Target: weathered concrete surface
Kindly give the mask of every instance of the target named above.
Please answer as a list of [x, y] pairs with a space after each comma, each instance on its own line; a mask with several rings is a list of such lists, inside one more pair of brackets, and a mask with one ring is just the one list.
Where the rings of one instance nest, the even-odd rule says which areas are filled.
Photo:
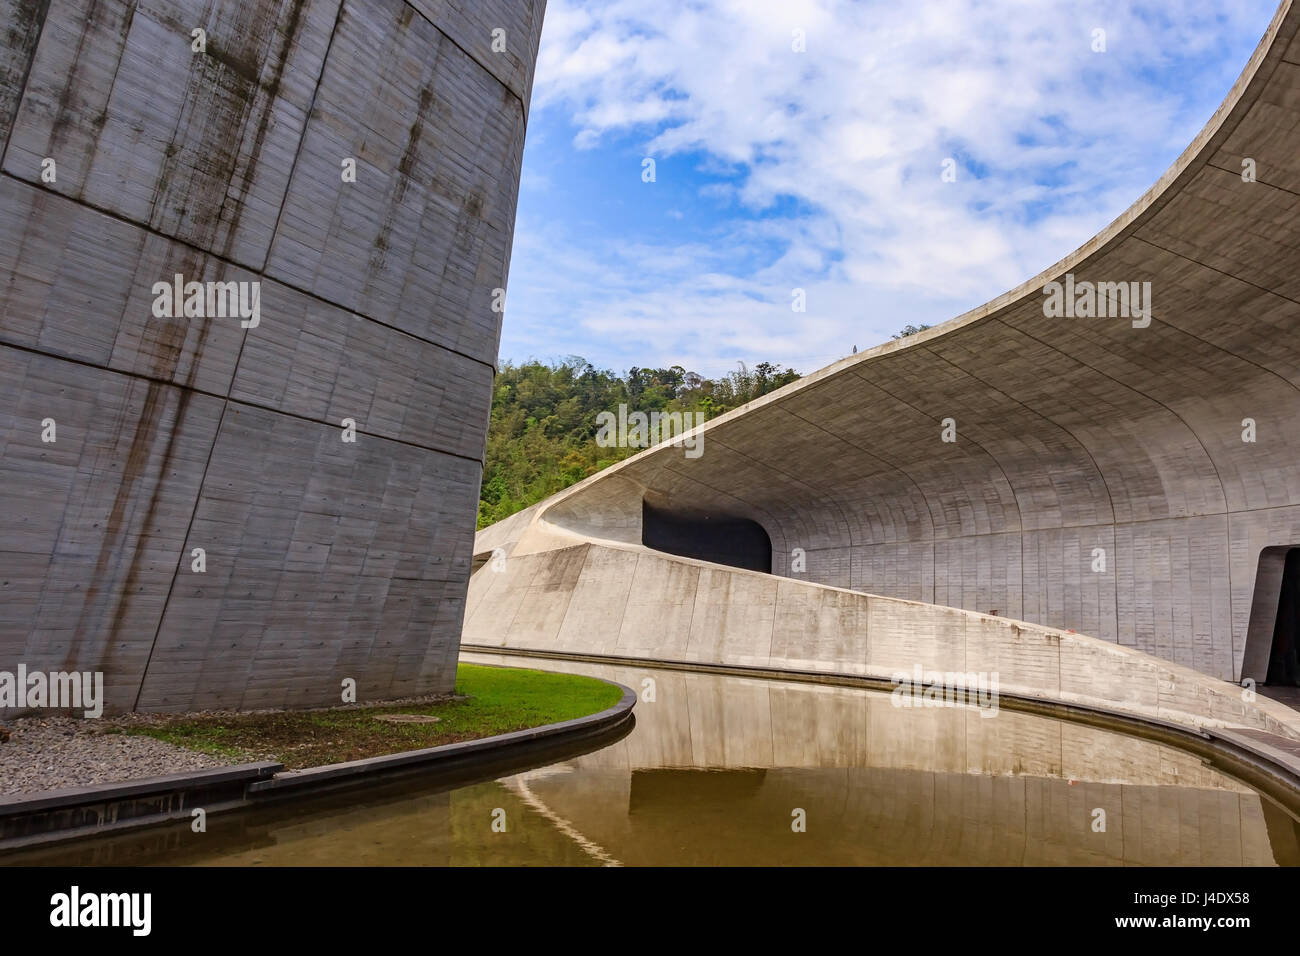
[[510, 556], [498, 571], [486, 564], [472, 576], [462, 643], [514, 650], [546, 650], [606, 656], [833, 672], [891, 680], [897, 674], [953, 672], [996, 675], [1001, 693], [1071, 703], [1188, 726], [1245, 727], [1300, 741], [1300, 714], [1279, 702], [1245, 694], [1241, 687], [1132, 649], [1069, 631], [942, 606], [861, 593], [661, 554], [639, 546], [590, 544]]
[[[359, 699], [448, 691], [454, 677], [500, 319], [491, 291], [506, 284], [529, 88], [545, 0], [501, 0], [485, 5], [401, 0], [0, 0], [0, 666], [0, 670], [104, 670], [110, 710], [337, 704], [343, 678], [355, 679]], [[155, 318], [152, 285], [179, 273], [194, 281], [260, 282], [260, 324], [247, 330], [236, 317]], [[506, 53], [491, 52], [492, 30], [505, 29]], [[206, 53], [190, 48], [195, 28], [207, 30]], [[206, 572], [190, 570], [195, 547], [206, 550]], [[341, 441], [345, 417], [356, 421], [356, 443]], [[41, 441], [46, 417], [58, 423], [55, 443]], [[356, 159], [356, 182], [343, 182], [343, 159]], [[53, 182], [41, 174], [47, 157], [56, 163]]]
[[[466, 642], [731, 662], [767, 662], [864, 672], [931, 664], [954, 670], [1002, 669], [1004, 681], [1029, 690], [1152, 714], [1270, 726], [1293, 712], [1241, 701], [1241, 690], [1218, 681], [1265, 677], [1284, 549], [1300, 545], [1300, 239], [1296, 195], [1300, 188], [1300, 12], [1287, 0], [1225, 103], [1171, 169], [1110, 227], [1042, 275], [943, 326], [857, 354], [703, 426], [703, 456], [661, 446], [638, 455], [537, 506], [527, 517], [481, 533], [476, 553], [500, 547], [510, 556], [504, 573], [480, 570], [472, 583]], [[641, 546], [642, 501], [666, 509], [756, 520], [772, 540], [772, 572], [798, 584], [650, 552]], [[1079, 282], [1151, 282], [1150, 326], [1135, 328], [1132, 318], [1048, 318], [1043, 286], [1070, 273]], [[1242, 159], [1253, 158], [1258, 181], [1242, 180]], [[954, 419], [956, 441], [942, 441], [944, 419]], [[1254, 419], [1257, 441], [1242, 441], [1246, 418]], [[797, 548], [806, 555], [806, 572], [792, 567]], [[581, 559], [562, 550], [587, 544]]]

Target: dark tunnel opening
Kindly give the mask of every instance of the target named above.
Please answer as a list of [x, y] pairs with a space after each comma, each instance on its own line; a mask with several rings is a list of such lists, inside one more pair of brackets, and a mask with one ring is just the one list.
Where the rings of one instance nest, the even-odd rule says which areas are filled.
[[656, 507], [643, 501], [642, 543], [646, 547], [671, 554], [744, 569], [771, 573], [772, 550], [770, 538], [761, 525], [749, 519], [722, 515], [687, 515]]
[[1293, 548], [1287, 551], [1266, 680], [1266, 684], [1300, 686], [1300, 548]]

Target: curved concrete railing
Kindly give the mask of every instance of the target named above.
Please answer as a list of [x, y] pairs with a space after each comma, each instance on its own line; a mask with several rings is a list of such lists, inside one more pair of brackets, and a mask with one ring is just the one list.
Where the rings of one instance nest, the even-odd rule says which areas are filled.
[[[510, 555], [502, 570], [481, 569], [471, 581], [464, 642], [833, 670], [888, 677], [895, 670], [999, 671], [1004, 689], [1188, 723], [1223, 723], [1300, 737], [1295, 711], [1248, 696], [1228, 681], [1265, 676], [1286, 546], [1300, 546], [1300, 236], [1292, 210], [1300, 187], [1300, 14], [1285, 0], [1235, 86], [1197, 138], [1153, 187], [1107, 228], [1058, 264], [987, 304], [936, 328], [845, 359], [694, 430], [704, 452], [694, 459], [671, 445], [649, 449], [478, 535], [475, 551]], [[654, 552], [641, 546], [642, 502], [649, 496], [659, 509], [691, 517], [746, 518], [761, 524], [772, 542], [772, 576]], [[1077, 282], [1150, 282], [1150, 319], [1047, 317], [1045, 286], [1068, 277]], [[942, 440], [950, 418], [957, 440]]]
[[830, 672], [891, 680], [898, 674], [954, 673], [996, 675], [1000, 693], [1068, 703], [1190, 726], [1246, 727], [1300, 740], [1300, 713], [1233, 685], [1128, 648], [1076, 633], [959, 609], [866, 594], [656, 553], [640, 546], [585, 544], [509, 557], [500, 571], [485, 567], [472, 577], [463, 644], [605, 656]]

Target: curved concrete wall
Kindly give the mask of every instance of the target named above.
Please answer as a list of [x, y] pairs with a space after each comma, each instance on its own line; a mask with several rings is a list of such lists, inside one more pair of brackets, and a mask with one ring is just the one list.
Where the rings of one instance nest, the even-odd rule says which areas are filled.
[[1242, 727], [1300, 741], [1300, 714], [1283, 704], [1243, 693], [1240, 687], [1140, 652], [1088, 636], [964, 610], [861, 593], [661, 554], [644, 548], [589, 542], [529, 553], [521, 547], [496, 569], [484, 565], [471, 579], [463, 640], [464, 645], [692, 663], [714, 663], [804, 671], [823, 671], [890, 680], [897, 674], [960, 672], [997, 676], [999, 693], [1069, 703], [1189, 726]]
[[[640, 499], [689, 514], [749, 518], [762, 524], [772, 540], [774, 573], [842, 588], [999, 615], [1088, 634], [1227, 680], [1265, 677], [1284, 550], [1300, 541], [1300, 199], [1300, 12], [1287, 0], [1231, 93], [1202, 133], [1154, 187], [1105, 231], [1039, 277], [950, 323], [843, 360], [702, 427], [703, 455], [688, 459], [681, 448], [653, 448], [596, 476], [538, 510], [542, 523], [588, 538], [640, 544]], [[1070, 275], [1078, 282], [1151, 283], [1151, 320], [1047, 317], [1044, 285]], [[1254, 160], [1256, 181], [1242, 180], [1245, 159]], [[806, 555], [806, 571], [791, 566], [796, 548]], [[1254, 421], [1255, 441], [1243, 441], [1246, 418]], [[948, 419], [955, 427], [955, 442], [942, 440]]]
[[[360, 699], [449, 690], [453, 682], [499, 330], [491, 290], [505, 287], [528, 99], [545, 0], [509, 0], [467, 5], [421, 0], [176, 0], [0, 0], [0, 530], [0, 670], [103, 670], [110, 710], [314, 705], [338, 702], [343, 678], [355, 679]], [[260, 283], [260, 322], [253, 328], [226, 317], [155, 318], [153, 283], [186, 280]], [[342, 419], [355, 420], [356, 442], [343, 442]], [[192, 50], [192, 30], [206, 30], [206, 51]], [[42, 441], [44, 419], [56, 420], [56, 441]], [[196, 547], [206, 553], [204, 573], [191, 569]], [[355, 159], [356, 181], [344, 181], [343, 160]], [[497, 28], [505, 30], [506, 52], [491, 50]]]
[[[1265, 676], [1285, 546], [1300, 545], [1300, 231], [1295, 213], [1300, 181], [1300, 11], [1284, 1], [1246, 70], [1204, 131], [1154, 187], [1105, 231], [1039, 277], [950, 323], [849, 358], [701, 427], [699, 458], [667, 445], [648, 450], [479, 535], [479, 552], [501, 547], [506, 565], [478, 570], [471, 582], [465, 643], [650, 658], [830, 670], [884, 677], [916, 665], [946, 671], [999, 672], [1003, 690], [1186, 723], [1238, 725], [1298, 738], [1297, 713], [1222, 681]], [[773, 545], [773, 577], [654, 552], [641, 545], [644, 500], [685, 515], [751, 519], [766, 528]], [[1151, 282], [1151, 318], [1048, 318], [1043, 287], [1070, 274], [1076, 282]], [[1245, 158], [1255, 160], [1256, 181], [1241, 178]], [[1254, 420], [1255, 441], [1243, 441], [1244, 418]]]

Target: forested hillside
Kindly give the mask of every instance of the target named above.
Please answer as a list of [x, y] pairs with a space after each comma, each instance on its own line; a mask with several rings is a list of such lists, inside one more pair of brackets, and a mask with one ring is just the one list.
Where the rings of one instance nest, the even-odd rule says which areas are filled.
[[798, 372], [763, 362], [750, 369], [744, 365], [723, 377], [710, 380], [679, 366], [663, 369], [633, 368], [624, 375], [596, 368], [577, 356], [549, 365], [535, 361], [502, 364], [495, 381], [478, 523], [480, 529], [527, 507], [617, 461], [636, 453], [640, 448], [599, 447], [596, 441], [599, 412], [617, 412], [620, 402], [633, 412], [701, 412], [710, 419], [801, 377]]

